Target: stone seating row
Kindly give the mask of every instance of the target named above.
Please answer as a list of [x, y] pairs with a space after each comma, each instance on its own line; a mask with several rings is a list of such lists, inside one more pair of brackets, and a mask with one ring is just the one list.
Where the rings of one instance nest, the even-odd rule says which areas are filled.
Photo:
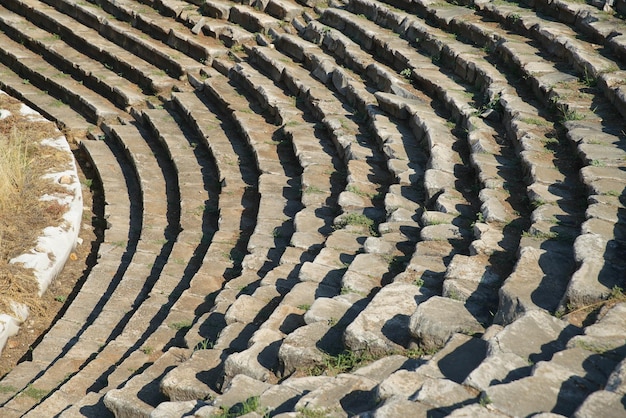
[[64, 131], [67, 137], [72, 138], [79, 137], [90, 133], [96, 137], [102, 134], [100, 130], [96, 125], [89, 122], [79, 113], [57, 99], [46, 94], [45, 91], [29, 83], [25, 83], [22, 77], [4, 65], [0, 64], [0, 72], [2, 76], [0, 83], [2, 90], [5, 91], [36, 110], [47, 118], [55, 122], [60, 129]]
[[174, 85], [174, 80], [157, 66], [135, 55], [108, 39], [101, 36], [97, 30], [85, 25], [51, 6], [41, 3], [33, 5], [17, 2], [8, 2], [3, 6], [14, 12], [28, 18], [33, 23], [50, 32], [52, 38], [56, 34], [63, 40], [91, 58], [97, 60], [110, 67], [119, 74], [137, 84], [143, 89], [154, 92], [169, 90]]
[[[228, 369], [229, 368], [229, 364], [231, 364], [227, 362], [225, 367]], [[329, 257], [327, 256], [329, 255], [325, 256], [326, 260], [327, 263], [329, 261], [327, 257]], [[298, 300], [302, 299], [300, 298], [296, 299]], [[235, 309], [233, 308], [235, 307], [231, 308], [231, 309]], [[252, 347], [249, 349], [253, 349]], [[232, 367], [231, 365], [230, 367]]]
[[[492, 189], [497, 186], [498, 183], [496, 179], [490, 178], [485, 178], [485, 173], [488, 172], [493, 173], [493, 170], [490, 169], [489, 161], [481, 156], [484, 154], [472, 153], [472, 158], [479, 173], [480, 178], [486, 185], [491, 185]], [[484, 153], [484, 147], [488, 145], [485, 141], [490, 136], [488, 135], [481, 135], [480, 138], [474, 139], [473, 140], [472, 135], [476, 135], [479, 131], [481, 134], [485, 134], [490, 131], [487, 129], [478, 129], [477, 125], [469, 134], [470, 138], [469, 139], [472, 144], [476, 143], [479, 147], [480, 145], [479, 141], [482, 140], [483, 149], [479, 150]], [[479, 119], [473, 118], [470, 124], [477, 124], [481, 127], [486, 128], [485, 124]], [[491, 206], [491, 211], [485, 211], [488, 213], [488, 217], [491, 217], [490, 221], [494, 221], [493, 217], [495, 214], [496, 210], [493, 209], [493, 203]], [[510, 221], [512, 219], [500, 218], [499, 220], [502, 222]], [[502, 208], [499, 212], [501, 214], [505, 212]], [[506, 161], [506, 159], [503, 160], [500, 156], [500, 161]], [[447, 283], [452, 283], [452, 280], [448, 280]], [[447, 288], [451, 295], [452, 290]], [[480, 194], [489, 195], [484, 192]], [[514, 163], [508, 163], [512, 166]], [[478, 156], [482, 157], [480, 160]], [[509, 209], [511, 213], [512, 211]], [[461, 295], [459, 294], [457, 297]], [[464, 296], [467, 297], [468, 295]], [[347, 19], [344, 20], [347, 21]], [[471, 133], [474, 132], [474, 134]], [[508, 249], [511, 250], [511, 248]]]
[[112, 103], [72, 78], [59, 77], [60, 71], [33, 52], [25, 48], [20, 44], [3, 35], [3, 48], [0, 57], [4, 65], [10, 66], [23, 80], [34, 85], [43, 90], [47, 90], [51, 95], [61, 101], [69, 104], [85, 115], [92, 123], [97, 124], [103, 121], [114, 121], [119, 117], [123, 117], [123, 112]]
[[[134, 262], [127, 265], [124, 270], [114, 276], [112, 281], [105, 280], [91, 281], [94, 285], [80, 293], [74, 303], [90, 311], [95, 308], [88, 316], [97, 316], [86, 326], [80, 321], [80, 331], [69, 330], [71, 335], [67, 337], [63, 322], [58, 322], [46, 336], [51, 341], [40, 344], [41, 356], [33, 356], [34, 364], [43, 363], [43, 373], [39, 373], [29, 385], [45, 390], [51, 390], [63, 382], [62, 376], [74, 372], [88, 360], [92, 353], [100, 351], [98, 345], [106, 346], [110, 338], [114, 338], [119, 331], [116, 326], [126, 314], [134, 310], [135, 298], [139, 298], [146, 282], [151, 276], [151, 263], [159, 264], [160, 245], [151, 240], [163, 238], [167, 224], [165, 189], [164, 179], [160, 189], [156, 179], [162, 176], [150, 149], [137, 130], [121, 126], [112, 128], [109, 133], [119, 139], [124, 138], [124, 149], [129, 158], [134, 159], [134, 169], [152, 180], [149, 185], [144, 183], [139, 186], [146, 203], [150, 203], [142, 214], [142, 231], [152, 232], [151, 238], [144, 235], [145, 242], [135, 235], [134, 241], [122, 241], [118, 245], [128, 248]], [[32, 397], [18, 396], [5, 403], [4, 407], [23, 412], [27, 411], [38, 401]], [[72, 343], [66, 348], [68, 339]], [[54, 338], [59, 333], [59, 339]]]
[[177, 80], [189, 72], [197, 73], [203, 67], [202, 63], [165, 44], [152, 39], [141, 31], [124, 22], [118, 20], [96, 5], [69, 0], [50, 0], [44, 3], [38, 0], [15, 0], [15, 2], [40, 12], [35, 15], [39, 20], [46, 21], [45, 17], [40, 17], [47, 11], [54, 9], [68, 17], [98, 32], [99, 35], [157, 67], [171, 77]]
[[130, 106], [140, 106], [145, 99], [136, 85], [118, 75], [104, 66], [95, 63], [48, 32], [35, 26], [22, 17], [5, 9], [1, 9], [0, 23], [4, 33], [12, 37], [16, 41], [27, 47], [54, 65], [60, 72], [58, 78], [71, 77], [82, 80], [84, 85], [98, 92], [122, 109], [126, 109]]
[[[533, 55], [534, 58], [532, 59], [536, 59], [536, 55]], [[529, 57], [531, 56], [529, 52], [528, 58]], [[517, 44], [512, 45], [515, 46], [517, 46]], [[564, 103], [563, 105], [565, 105]], [[528, 155], [527, 153], [526, 155]]]
[[[144, 111], [143, 116], [155, 130], [155, 135], [164, 143], [177, 169], [181, 194], [181, 226], [188, 229], [180, 233], [170, 256], [175, 261], [165, 266], [159, 281], [150, 291], [151, 301], [157, 303], [144, 303], [129, 323], [127, 332], [118, 337], [112, 345], [137, 346], [143, 340], [142, 350], [136, 351], [120, 362], [119, 367], [114, 373], [109, 373], [106, 377], [108, 385], [103, 387], [100, 394], [93, 392], [66, 412], [77, 411], [83, 408], [103, 408], [102, 398], [107, 390], [115, 387], [132, 376], [132, 371], [143, 366], [151, 358], [152, 351], [159, 352], [172, 343], [177, 332], [171, 325], [194, 318], [199, 308], [205, 303], [204, 296], [212, 291], [218, 291], [224, 271], [218, 271], [221, 265], [214, 263], [203, 268], [199, 264], [199, 258], [206, 258], [210, 252], [222, 251], [219, 245], [216, 251], [209, 247], [207, 252], [208, 239], [204, 234], [212, 235], [210, 229], [198, 227], [199, 215], [204, 212], [203, 200], [197, 200], [198, 189], [203, 190], [203, 184], [198, 177], [202, 170], [198, 165], [193, 171], [193, 145], [182, 139], [177, 123], [165, 112], [160, 110]], [[167, 326], [145, 331], [140, 342], [130, 343], [146, 317], [158, 317], [164, 316], [163, 321]], [[158, 364], [162, 367], [172, 367], [173, 363], [180, 361], [181, 352], [176, 356], [171, 353], [160, 359]], [[193, 256], [189, 253], [183, 255], [184, 249], [193, 250], [203, 240], [207, 243], [201, 244], [207, 253], [203, 254], [199, 247], [195, 249]], [[32, 413], [44, 413], [52, 411], [43, 404], [34, 409]], [[162, 299], [166, 295], [167, 302], [155, 300]], [[183, 289], [190, 280], [189, 289]], [[139, 323], [134, 322], [135, 317]], [[193, 261], [194, 256], [196, 268]]]
[[[269, 287], [257, 282], [261, 279], [255, 269], [247, 270], [248, 264], [241, 277], [232, 280], [227, 284], [225, 289], [232, 290], [240, 289], [243, 285], [243, 289], [257, 289], [250, 296], [240, 295], [236, 300], [232, 300], [232, 307], [229, 302], [223, 302], [228, 304], [226, 309], [218, 308], [210, 313], [208, 318], [205, 322], [211, 321], [211, 316], [217, 316], [224, 315], [227, 327], [224, 331], [222, 335], [234, 337], [240, 332], [242, 326], [247, 327], [258, 328], [248, 321], [254, 318], [254, 323], [259, 323], [264, 320], [258, 316], [264, 310], [272, 306], [273, 300], [280, 295], [276, 293], [275, 284]], [[218, 102], [226, 103], [229, 108], [237, 107], [241, 100], [238, 96], [233, 96], [233, 93], [224, 90], [225, 80], [221, 79], [220, 87], [216, 87], [214, 83], [212, 88], [207, 82], [204, 87], [211, 92], [211, 93]], [[273, 164], [263, 167], [264, 162], [261, 161], [262, 170], [271, 171], [275, 169]], [[230, 364], [236, 364], [229, 355], [226, 360], [224, 367], [228, 368]], [[288, 261], [281, 261], [281, 271], [285, 271], [285, 267], [289, 266]], [[222, 343], [223, 340], [221, 336], [216, 345], [219, 346], [225, 345], [227, 346], [231, 343]], [[247, 135], [252, 138], [256, 135], [251, 129], [247, 129]], [[119, 398], [122, 394], [118, 393], [109, 395], [111, 399]], [[271, 281], [272, 272], [268, 272], [263, 280], [267, 279]], [[270, 293], [274, 298], [270, 298], [270, 304], [265, 307]], [[211, 78], [215, 81], [219, 78], [216, 74], [212, 74]], [[235, 333], [228, 332], [229, 327], [235, 327]], [[262, 146], [262, 144], [251, 142], [252, 146]], [[119, 399], [110, 402], [112, 403], [119, 404]], [[252, 309], [252, 306], [257, 306], [259, 310]], [[232, 114], [236, 118], [236, 111]], [[248, 114], [245, 112], [241, 112], [243, 115]], [[220, 315], [219, 311], [225, 312]], [[263, 349], [266, 346], [260, 345]], [[242, 310], [243, 306], [247, 310]], [[250, 350], [255, 349], [250, 346]], [[224, 377], [228, 378], [228, 374]], [[232, 299], [229, 297], [226, 300]]]

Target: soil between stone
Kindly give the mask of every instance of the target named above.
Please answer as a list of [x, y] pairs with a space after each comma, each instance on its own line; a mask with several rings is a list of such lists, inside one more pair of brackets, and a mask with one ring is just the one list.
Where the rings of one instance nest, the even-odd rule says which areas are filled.
[[[30, 360], [30, 352], [53, 324], [62, 314], [65, 309], [71, 302], [76, 285], [85, 277], [89, 267], [93, 263], [90, 259], [93, 253], [92, 247], [96, 240], [96, 236], [92, 222], [93, 216], [92, 205], [94, 194], [87, 185], [87, 178], [93, 178], [92, 174], [83, 172], [85, 164], [77, 160], [77, 169], [82, 189], [84, 205], [82, 223], [79, 233], [79, 239], [82, 243], [78, 244], [61, 272], [53, 281], [42, 297], [44, 309], [40, 314], [32, 313], [22, 325], [18, 334], [9, 339], [0, 356], [0, 379], [21, 362]], [[76, 144], [70, 144], [75, 156], [80, 160], [76, 150]]]

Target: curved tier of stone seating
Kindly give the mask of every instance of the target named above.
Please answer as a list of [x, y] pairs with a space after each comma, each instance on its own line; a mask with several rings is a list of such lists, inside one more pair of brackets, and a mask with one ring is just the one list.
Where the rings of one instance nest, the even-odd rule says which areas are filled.
[[173, 79], [162, 71], [156, 66], [138, 57], [129, 51], [100, 35], [98, 31], [47, 5], [39, 2], [31, 6], [20, 2], [7, 2], [4, 6], [16, 13], [27, 18], [38, 26], [50, 32], [50, 39], [61, 39], [89, 57], [98, 61], [137, 84], [142, 88], [155, 92], [170, 89], [173, 84]]
[[[608, 89], [610, 82], [599, 82], [598, 89], [593, 89], [592, 79], [609, 77], [612, 72], [620, 79], [617, 65], [600, 56], [595, 50], [587, 48], [583, 54], [576, 47], [576, 43], [566, 42], [565, 54], [575, 70], [579, 70], [581, 81], [549, 63], [541, 66], [537, 62], [537, 51], [534, 47], [514, 42], [515, 35], [503, 32], [499, 36], [504, 41], [499, 42], [496, 53], [501, 53], [531, 80], [539, 98], [553, 105], [564, 122], [568, 139], [576, 146], [585, 166], [581, 173], [582, 179], [588, 190], [591, 205], [579, 244], [575, 248], [576, 257], [580, 266], [572, 281], [564, 298], [563, 309], [569, 303], [570, 309], [600, 300], [608, 294], [613, 286], [618, 285], [618, 278], [623, 267], [613, 254], [622, 246], [621, 231], [624, 223], [617, 215], [622, 204], [615, 199], [607, 199], [601, 197], [603, 214], [599, 215], [598, 195], [615, 194], [620, 195], [621, 186], [608, 179], [619, 179], [621, 170], [618, 155], [622, 153], [621, 147], [613, 145], [610, 159], [605, 153], [607, 144], [621, 144], [623, 124], [622, 119], [614, 113], [622, 107]], [[590, 265], [592, 258], [607, 260], [610, 267], [605, 266], [602, 273], [599, 267]], [[593, 257], [588, 246], [589, 242], [597, 242]], [[463, 24], [471, 28], [470, 19], [466, 18]], [[585, 66], [593, 61], [597, 66]], [[564, 41], [554, 41], [558, 46]], [[614, 109], [608, 102], [615, 104]], [[578, 174], [572, 172], [572, 178]]]
[[36, 6], [41, 15], [53, 8], [60, 12], [73, 17], [78, 22], [96, 31], [104, 38], [118, 45], [142, 59], [158, 67], [160, 71], [171, 77], [178, 79], [188, 73], [194, 73], [204, 66], [201, 62], [185, 55], [174, 48], [150, 37], [140, 30], [125, 22], [117, 20], [115, 16], [110, 15], [97, 5], [73, 0], [51, 0], [44, 2], [51, 6], [45, 7], [40, 0], [27, 0], [23, 2], [32, 7]]
[[[527, 415], [543, 411], [578, 416], [622, 416], [624, 334], [619, 286], [623, 286], [623, 117], [620, 63], [573, 37], [581, 29], [621, 57], [620, 38], [590, 21], [601, 12], [580, 11], [572, 30], [570, 17], [553, 26], [562, 36], [552, 36], [545, 19], [526, 8], [500, 3], [477, 3], [475, 8], [426, 1], [384, 3], [368, 0], [326, 4], [273, 0], [252, 5], [225, 1], [134, 1], [10, 0], [0, 14], [7, 68], [0, 83], [58, 121], [106, 141], [82, 141], [102, 179], [109, 225], [99, 250], [100, 258], [64, 314], [33, 349], [32, 356], [0, 381], [3, 410], [10, 416], [184, 416], [239, 415], [256, 407], [251, 415], [290, 416], [321, 414], [342, 416]], [[64, 96], [52, 76], [52, 72], [72, 75]], [[576, 313], [605, 306], [601, 311], [577, 322]], [[44, 89], [65, 101], [56, 112]], [[32, 74], [32, 84], [21, 82], [24, 73]]]
[[[478, 173], [479, 181], [487, 187], [480, 192], [480, 197], [483, 202], [483, 215], [488, 222], [509, 223], [515, 219], [513, 208], [504, 206], [500, 203], [511, 199], [506, 196], [524, 189], [519, 181], [521, 174], [515, 161], [510, 158], [515, 155], [511, 145], [503, 146], [502, 139], [498, 142], [494, 139], [498, 134], [481, 119], [472, 116], [472, 104], [459, 97], [447, 100], [451, 105], [453, 114], [465, 115], [458, 123], [472, 127], [467, 134], [471, 152], [470, 160]], [[485, 240], [481, 240], [473, 247], [475, 257], [469, 257], [459, 254], [448, 269], [447, 278], [444, 284], [444, 295], [465, 301], [470, 310], [481, 318], [481, 322], [490, 323], [488, 314], [490, 310], [494, 311], [497, 304], [497, 290], [504, 277], [500, 278], [487, 265], [488, 261], [486, 256], [493, 256], [494, 251], [499, 253], [499, 270], [506, 274], [507, 269], [505, 260], [512, 258], [519, 232], [511, 234], [509, 230], [502, 246], [490, 246], [485, 246]], [[413, 65], [419, 58], [407, 48], [401, 46], [402, 40], [381, 42], [380, 50], [388, 49], [390, 57], [402, 57]], [[437, 84], [441, 89], [439, 94], [445, 98], [447, 91], [461, 90], [467, 88], [453, 81], [446, 86], [446, 74], [440, 74]], [[368, 23], [357, 22], [348, 15], [342, 17], [335, 12], [333, 19], [341, 19], [347, 24], [353, 25], [353, 33], [364, 33]], [[433, 117], [422, 117], [422, 124], [430, 128], [430, 132], [439, 132], [434, 138], [440, 145], [443, 129], [434, 130]], [[425, 224], [445, 222], [444, 217], [428, 212], [424, 218]], [[424, 73], [430, 66], [433, 70], [429, 75], [432, 80], [436, 67], [425, 59], [421, 60], [419, 74]], [[503, 89], [505, 84], [495, 76], [491, 76], [492, 81], [484, 88], [495, 89], [499, 80]], [[483, 73], [490, 74], [488, 65], [477, 66]], [[354, 51], [344, 45], [341, 51]], [[458, 303], [460, 310], [468, 309]], [[496, 233], [498, 229], [491, 227], [491, 232]], [[437, 285], [441, 289], [442, 277]], [[438, 123], [443, 128], [445, 120]], [[369, 28], [369, 35], [376, 32]], [[491, 74], [495, 74], [495, 69], [491, 69]], [[379, 41], [374, 37], [373, 44]], [[521, 207], [519, 200], [516, 209]], [[426, 226], [425, 231], [433, 228]], [[441, 271], [442, 275], [445, 271], [445, 266]], [[448, 44], [449, 48], [454, 51], [453, 47]], [[420, 106], [414, 103], [413, 108]], [[500, 231], [499, 237], [504, 237]], [[507, 194], [502, 194], [505, 189]]]
[[[81, 369], [80, 376], [85, 389], [95, 384], [99, 374], [87, 374], [84, 368], [95, 363], [90, 362], [95, 352], [99, 355], [120, 356], [125, 352], [118, 347], [112, 349], [111, 343], [119, 334], [119, 324], [124, 324], [124, 318], [129, 318], [143, 298], [151, 283], [158, 278], [167, 255], [162, 253], [164, 249], [171, 250], [165, 246], [159, 241], [173, 238], [172, 232], [168, 232], [168, 210], [165, 181], [150, 149], [137, 129], [131, 126], [111, 126], [110, 133], [120, 142], [139, 175], [143, 211], [141, 224], [141, 236], [135, 236], [133, 240], [122, 241], [119, 246], [128, 248], [131, 258], [125, 269], [112, 277], [113, 281], [93, 280], [94, 287], [83, 288], [72, 304], [91, 310], [88, 316], [95, 319], [74, 324], [78, 331], [65, 327], [65, 321], [57, 322], [46, 336], [51, 338], [58, 334], [58, 338], [48, 343], [44, 341], [40, 346], [44, 354], [40, 357], [33, 357], [34, 378], [28, 384], [46, 391], [69, 383], [74, 379], [64, 380]], [[27, 412], [38, 400], [31, 397], [16, 396], [4, 404], [4, 409]], [[51, 396], [63, 398], [82, 395], [75, 382], [70, 395], [58, 389]], [[47, 363], [41, 370], [38, 366]], [[65, 403], [72, 403], [71, 398]], [[163, 179], [159, 185], [158, 178]]]

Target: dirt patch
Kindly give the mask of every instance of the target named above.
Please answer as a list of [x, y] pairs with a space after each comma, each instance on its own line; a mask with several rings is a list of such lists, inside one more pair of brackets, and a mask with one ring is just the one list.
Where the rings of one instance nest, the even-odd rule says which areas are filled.
[[40, 299], [37, 295], [39, 286], [31, 271], [18, 265], [10, 264], [9, 260], [27, 251], [35, 246], [38, 237], [45, 227], [60, 225], [67, 208], [55, 200], [41, 200], [44, 194], [60, 196], [67, 195], [67, 190], [60, 185], [42, 177], [51, 171], [69, 167], [71, 160], [66, 153], [54, 147], [41, 145], [41, 140], [48, 138], [58, 138], [61, 134], [52, 123], [32, 115], [25, 115], [21, 113], [22, 104], [9, 96], [2, 94], [0, 98], [0, 109], [8, 110], [10, 114], [4, 114], [0, 122], [0, 223], [0, 312], [11, 314], [12, 310], [10, 305], [13, 301], [27, 305], [32, 313], [36, 315], [40, 308]]
[[0, 357], [0, 376], [3, 376], [11, 370], [20, 362], [30, 359], [30, 351], [50, 327], [62, 314], [71, 301], [75, 288], [84, 276], [85, 272], [90, 264], [89, 258], [92, 252], [92, 245], [96, 238], [92, 225], [93, 214], [91, 209], [92, 195], [90, 188], [85, 185], [91, 182], [86, 180], [85, 176], [79, 169], [79, 176], [81, 181], [84, 205], [83, 222], [79, 234], [82, 244], [78, 245], [58, 277], [53, 281], [46, 292], [40, 300], [40, 308], [37, 312], [33, 312], [21, 327], [20, 332], [15, 336], [9, 339]]
[[[83, 221], [79, 234], [79, 244], [59, 275], [51, 284], [42, 298], [37, 297], [39, 286], [31, 271], [19, 265], [10, 264], [9, 260], [33, 248], [44, 227], [59, 225], [67, 208], [55, 201], [41, 201], [41, 196], [45, 194], [67, 194], [66, 188], [42, 178], [52, 168], [66, 167], [71, 162], [67, 153], [50, 146], [40, 146], [41, 139], [58, 137], [62, 134], [56, 130], [53, 123], [39, 119], [36, 115], [21, 115], [22, 103], [3, 93], [0, 97], [0, 109], [8, 110], [10, 114], [4, 113], [0, 123], [0, 147], [3, 159], [2, 163], [9, 171], [5, 173], [0, 204], [0, 312], [10, 312], [8, 305], [10, 299], [25, 304], [29, 307], [30, 314], [17, 335], [9, 339], [0, 356], [0, 376], [4, 376], [19, 362], [30, 358], [29, 353], [57, 318], [61, 316], [73, 297], [74, 290], [84, 276], [93, 256], [92, 246], [96, 239], [92, 225], [94, 217], [92, 210], [93, 196], [90, 189], [93, 175], [79, 170], [79, 178], [82, 188], [84, 206]], [[15, 157], [8, 156], [10, 147], [17, 144]], [[74, 146], [73, 152], [78, 156], [78, 152]]]

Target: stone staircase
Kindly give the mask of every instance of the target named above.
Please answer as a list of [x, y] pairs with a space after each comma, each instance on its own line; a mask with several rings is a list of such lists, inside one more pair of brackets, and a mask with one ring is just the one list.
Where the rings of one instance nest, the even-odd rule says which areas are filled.
[[626, 26], [623, 2], [549, 2], [356, 0], [327, 2], [276, 0], [254, 2], [159, 0], [7, 0], [0, 8], [0, 87], [56, 122], [84, 151], [105, 197], [103, 241], [94, 247], [98, 261], [67, 307], [26, 359], [0, 379], [1, 416], [173, 417], [178, 416], [527, 416], [544, 412], [570, 416], [625, 417], [624, 337], [626, 225], [624, 207], [626, 152]]

